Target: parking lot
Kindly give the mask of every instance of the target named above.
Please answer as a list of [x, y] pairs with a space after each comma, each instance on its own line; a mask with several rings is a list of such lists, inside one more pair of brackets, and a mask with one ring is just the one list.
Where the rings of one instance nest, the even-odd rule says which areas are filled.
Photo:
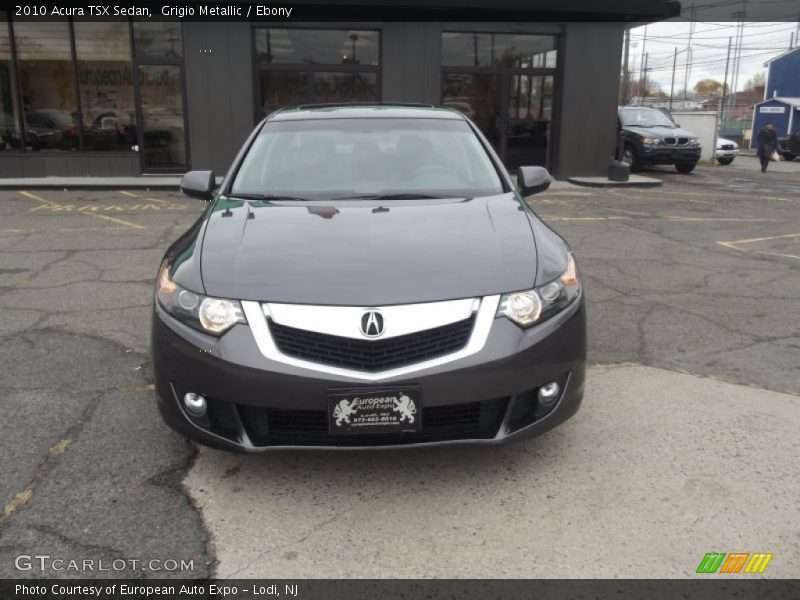
[[[590, 364], [584, 406], [571, 421], [537, 439], [505, 447], [438, 448], [387, 452], [289, 453], [243, 456], [193, 446], [163, 425], [155, 410], [148, 352], [152, 282], [164, 249], [200, 215], [205, 205], [175, 193], [128, 190], [94, 191], [32, 190], [0, 192], [0, 361], [0, 395], [6, 451], [0, 454], [0, 577], [37, 577], [42, 572], [17, 570], [14, 559], [21, 554], [128, 561], [114, 575], [219, 577], [689, 577], [707, 552], [773, 552], [765, 577], [800, 577], [800, 369], [800, 173], [765, 174], [733, 167], [700, 167], [688, 177], [665, 169], [648, 173], [665, 181], [660, 188], [601, 189], [560, 186], [529, 200], [538, 214], [573, 245], [582, 273], [589, 305]], [[166, 559], [192, 561], [192, 570], [165, 570]], [[46, 571], [47, 576], [104, 574]], [[163, 561], [144, 569], [130, 561]]]

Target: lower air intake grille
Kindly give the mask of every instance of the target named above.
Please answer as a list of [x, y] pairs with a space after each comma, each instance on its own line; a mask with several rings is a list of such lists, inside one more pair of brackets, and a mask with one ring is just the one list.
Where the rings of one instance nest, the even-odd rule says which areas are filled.
[[290, 327], [269, 321], [270, 332], [279, 350], [286, 355], [318, 363], [371, 372], [400, 367], [446, 355], [460, 350], [467, 344], [473, 328], [474, 316], [458, 322], [427, 330], [383, 340], [362, 340], [319, 333]]
[[255, 446], [364, 446], [395, 445], [473, 439], [490, 439], [495, 437], [505, 414], [508, 397], [486, 401], [444, 406], [422, 407], [422, 430], [418, 432], [408, 432], [378, 435], [330, 435], [328, 431], [327, 415], [325, 411], [273, 409], [240, 405], [238, 410], [247, 433]]

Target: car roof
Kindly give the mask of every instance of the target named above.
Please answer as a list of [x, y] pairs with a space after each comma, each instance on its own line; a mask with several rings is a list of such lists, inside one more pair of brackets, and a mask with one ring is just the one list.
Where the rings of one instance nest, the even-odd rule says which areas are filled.
[[429, 105], [397, 104], [363, 104], [354, 103], [350, 104], [309, 104], [280, 109], [269, 116], [267, 121], [285, 121], [294, 120], [358, 118], [417, 118], [462, 120], [466, 119], [462, 114], [450, 108]]

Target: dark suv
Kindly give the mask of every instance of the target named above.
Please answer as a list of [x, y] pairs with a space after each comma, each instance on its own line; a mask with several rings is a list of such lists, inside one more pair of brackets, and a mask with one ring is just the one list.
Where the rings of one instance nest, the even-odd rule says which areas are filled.
[[693, 171], [702, 154], [699, 138], [694, 134], [679, 127], [666, 112], [650, 107], [621, 107], [618, 111], [618, 125], [621, 138], [621, 160], [629, 165], [633, 171], [652, 165], [674, 165], [680, 173], [689, 173]]
[[778, 153], [785, 159], [783, 160], [791, 161], [800, 155], [800, 127], [792, 135], [788, 136], [780, 137], [778, 141]]

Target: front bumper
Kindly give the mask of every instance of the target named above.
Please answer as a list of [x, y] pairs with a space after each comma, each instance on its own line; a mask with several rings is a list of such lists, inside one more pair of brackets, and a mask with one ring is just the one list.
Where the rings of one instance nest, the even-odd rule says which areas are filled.
[[699, 161], [701, 154], [701, 146], [685, 146], [681, 147], [675, 146], [651, 146], [643, 145], [641, 149], [640, 158], [641, 161], [649, 164], [665, 164], [688, 163], [695, 163]]
[[[569, 418], [578, 410], [583, 396], [586, 354], [586, 320], [583, 296], [561, 313], [526, 331], [504, 318], [496, 318], [483, 349], [467, 357], [413, 373], [369, 383], [270, 360], [260, 352], [249, 326], [237, 325], [219, 339], [202, 334], [175, 320], [156, 305], [152, 322], [152, 352], [156, 392], [161, 416], [170, 427], [206, 445], [229, 450], [256, 452], [282, 448], [372, 448], [463, 443], [495, 444], [543, 433]], [[422, 391], [422, 432], [403, 434], [329, 436], [327, 426], [327, 392], [332, 388], [375, 388], [418, 385]], [[179, 398], [191, 391], [209, 399], [209, 415], [201, 421], [187, 414]], [[537, 388], [551, 381], [559, 381], [562, 389], [558, 402], [545, 413], [538, 404]]]
[[715, 154], [715, 158], [719, 159], [720, 158], [730, 158], [732, 159], [738, 156], [739, 151], [735, 149], [730, 150], [722, 149], [718, 149]]

